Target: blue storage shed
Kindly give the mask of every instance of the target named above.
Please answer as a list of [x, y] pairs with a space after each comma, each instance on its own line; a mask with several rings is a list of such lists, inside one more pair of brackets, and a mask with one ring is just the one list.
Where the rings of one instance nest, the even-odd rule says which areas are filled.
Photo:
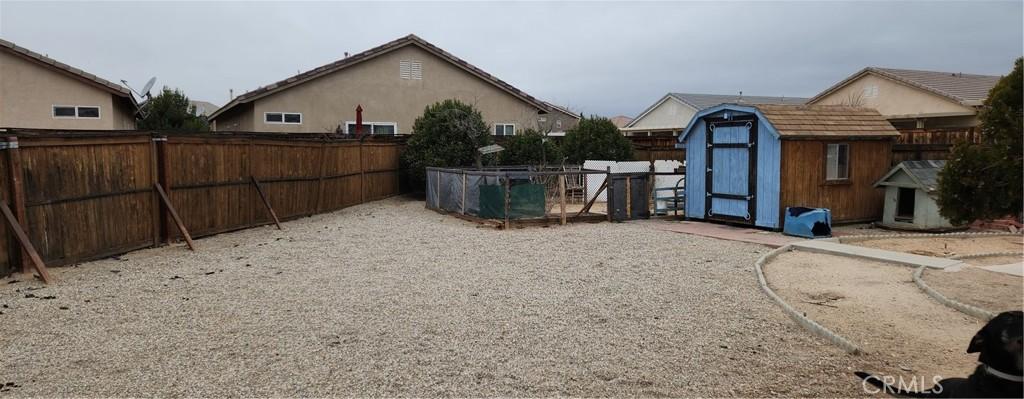
[[787, 207], [830, 208], [834, 222], [875, 221], [882, 212], [882, 192], [873, 187], [874, 182], [888, 171], [891, 161], [891, 145], [899, 134], [876, 110], [857, 107], [821, 105], [775, 105], [723, 104], [698, 112], [678, 138], [677, 147], [686, 150], [686, 216], [692, 219], [721, 221], [775, 229], [783, 228], [783, 211]]

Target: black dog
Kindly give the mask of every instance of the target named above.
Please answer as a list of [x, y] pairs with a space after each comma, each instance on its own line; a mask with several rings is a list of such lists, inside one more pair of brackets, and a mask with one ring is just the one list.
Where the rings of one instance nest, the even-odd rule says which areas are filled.
[[855, 372], [858, 377], [892, 395], [909, 397], [932, 398], [1024, 398], [1024, 386], [1022, 380], [1024, 365], [1024, 344], [1022, 344], [1022, 330], [1024, 330], [1024, 312], [1018, 311], [1002, 312], [986, 324], [971, 340], [966, 353], [980, 353], [978, 366], [968, 378], [951, 378], [941, 380], [930, 389], [923, 391], [909, 391], [887, 384], [877, 377], [864, 372]]

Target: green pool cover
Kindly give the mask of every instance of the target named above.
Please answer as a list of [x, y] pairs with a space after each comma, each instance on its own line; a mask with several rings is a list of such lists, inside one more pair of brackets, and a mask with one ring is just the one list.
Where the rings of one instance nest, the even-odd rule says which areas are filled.
[[[545, 217], [545, 186], [540, 184], [515, 184], [511, 186], [509, 219]], [[479, 217], [489, 219], [505, 219], [504, 211], [505, 191], [503, 185], [481, 185], [479, 193], [480, 205]]]

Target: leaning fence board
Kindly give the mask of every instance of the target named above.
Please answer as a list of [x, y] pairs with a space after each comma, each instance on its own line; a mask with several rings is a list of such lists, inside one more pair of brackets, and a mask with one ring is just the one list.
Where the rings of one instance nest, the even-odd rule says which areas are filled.
[[195, 250], [193, 242], [186, 228], [178, 214], [171, 203], [165, 191], [159, 183], [153, 183], [164, 205], [171, 216], [180, 232], [183, 236], [190, 250]]
[[20, 224], [16, 219], [13, 213], [5, 201], [0, 201], [0, 210], [8, 226], [14, 234], [21, 246], [27, 254], [37, 272], [38, 272], [44, 283], [49, 284], [53, 281], [44, 263], [37, 252]]
[[255, 177], [251, 177], [252, 182], [258, 193], [262, 201], [273, 220], [276, 226], [279, 230], [283, 230], [283, 229], [277, 216], [276, 213], [267, 198], [261, 186], [259, 181]]

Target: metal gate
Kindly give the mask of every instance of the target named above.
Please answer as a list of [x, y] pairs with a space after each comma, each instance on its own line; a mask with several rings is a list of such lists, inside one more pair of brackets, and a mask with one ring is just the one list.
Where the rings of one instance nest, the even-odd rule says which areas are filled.
[[747, 224], [755, 224], [756, 207], [757, 121], [752, 118], [734, 119], [710, 118], [706, 120], [707, 130], [707, 159], [705, 208], [708, 219]]
[[613, 173], [608, 176], [609, 182], [608, 189], [608, 213], [613, 221], [619, 221], [637, 219], [650, 219], [650, 211], [648, 183], [649, 173]]

